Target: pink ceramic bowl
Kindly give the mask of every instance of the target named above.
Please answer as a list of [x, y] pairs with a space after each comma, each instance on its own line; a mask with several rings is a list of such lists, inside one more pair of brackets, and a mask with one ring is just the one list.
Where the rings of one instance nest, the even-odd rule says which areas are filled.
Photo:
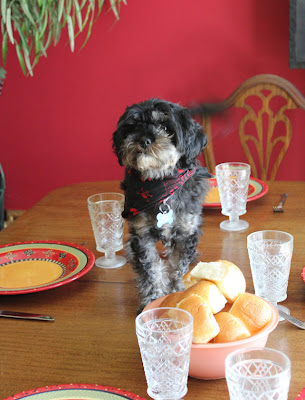
[[[196, 344], [192, 344], [189, 371], [189, 376], [199, 379], [211, 380], [214, 379], [220, 379], [225, 377], [225, 358], [232, 352], [239, 349], [254, 347], [265, 347], [269, 335], [276, 327], [278, 323], [278, 313], [274, 306], [267, 302], [272, 310], [272, 317], [268, 324], [260, 331], [257, 334], [245, 339], [227, 343], [220, 343]], [[166, 296], [151, 302], [144, 310], [146, 310], [158, 307], [162, 301]]]

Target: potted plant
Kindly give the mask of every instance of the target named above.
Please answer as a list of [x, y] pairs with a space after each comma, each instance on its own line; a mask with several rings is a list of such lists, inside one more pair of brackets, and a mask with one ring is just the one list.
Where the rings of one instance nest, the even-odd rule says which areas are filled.
[[[46, 56], [48, 47], [52, 44], [56, 45], [59, 42], [63, 29], [67, 29], [71, 51], [73, 52], [75, 47], [75, 39], [83, 31], [87, 31], [86, 37], [82, 45], [83, 48], [90, 36], [94, 20], [108, 4], [109, 9], [113, 12], [116, 19], [120, 18], [119, 17], [120, 6], [122, 2], [126, 5], [126, 0], [84, 0], [1, 0], [1, 7], [0, 11], [1, 19], [2, 45], [2, 58], [3, 66], [5, 66], [8, 49], [10, 45], [15, 46], [17, 56], [21, 67], [24, 74], [33, 76], [33, 70], [38, 61], [41, 56]], [[4, 68], [0, 65], [0, 87], [6, 72]]]

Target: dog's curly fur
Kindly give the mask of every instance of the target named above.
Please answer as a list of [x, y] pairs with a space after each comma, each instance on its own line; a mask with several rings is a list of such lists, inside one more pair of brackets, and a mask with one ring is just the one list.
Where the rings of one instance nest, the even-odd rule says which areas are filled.
[[[158, 229], [156, 216], [159, 211], [158, 205], [139, 213], [128, 220], [130, 236], [127, 245], [128, 260], [132, 263], [137, 275], [138, 288], [140, 297], [140, 310], [152, 301], [171, 292], [178, 291], [184, 289], [182, 278], [187, 271], [190, 263], [195, 261], [198, 238], [201, 233], [202, 219], [201, 215], [203, 202], [209, 186], [207, 179], [196, 173], [166, 201], [174, 213], [174, 220], [172, 224], [166, 224]], [[113, 148], [118, 158], [120, 164], [138, 171], [144, 180], [161, 180], [174, 174], [179, 169], [189, 169], [201, 167], [196, 157], [207, 143], [202, 127], [192, 119], [187, 109], [173, 103], [159, 99], [151, 99], [128, 107], [119, 120], [116, 130], [113, 135]], [[165, 248], [164, 254], [160, 255], [156, 245], [159, 240]], [[121, 185], [124, 190], [129, 182], [127, 175]]]

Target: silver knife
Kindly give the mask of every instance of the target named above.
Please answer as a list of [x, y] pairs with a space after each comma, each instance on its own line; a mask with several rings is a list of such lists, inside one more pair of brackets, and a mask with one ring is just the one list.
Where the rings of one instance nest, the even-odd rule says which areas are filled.
[[6, 311], [0, 311], [0, 317], [12, 318], [25, 319], [35, 320], [48, 321], [54, 321], [54, 318], [50, 316], [47, 316], [38, 314], [26, 313], [22, 312]]

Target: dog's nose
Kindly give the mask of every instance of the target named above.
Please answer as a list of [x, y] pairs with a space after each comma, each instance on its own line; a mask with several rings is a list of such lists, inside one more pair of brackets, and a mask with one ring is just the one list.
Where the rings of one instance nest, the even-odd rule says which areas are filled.
[[150, 146], [152, 142], [151, 138], [147, 137], [143, 137], [141, 140], [141, 146], [145, 149]]

